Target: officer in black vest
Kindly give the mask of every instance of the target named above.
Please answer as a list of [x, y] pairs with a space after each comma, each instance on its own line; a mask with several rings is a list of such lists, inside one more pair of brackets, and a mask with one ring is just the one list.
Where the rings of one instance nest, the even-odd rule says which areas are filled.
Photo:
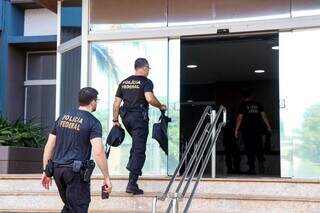
[[90, 179], [94, 166], [94, 161], [89, 161], [92, 148], [95, 155], [95, 159], [104, 177], [104, 191], [110, 193], [111, 191], [111, 183], [109, 177], [108, 166], [104, 151], [104, 146], [102, 140], [102, 128], [100, 122], [90, 113], [96, 110], [97, 104], [97, 99], [98, 91], [92, 88], [88, 87], [80, 90], [79, 95], [79, 108], [61, 115], [54, 124], [45, 147], [43, 159], [44, 172], [42, 178], [42, 186], [48, 190], [52, 183], [51, 176], [53, 176], [61, 198], [64, 203], [61, 213], [87, 213], [90, 201]]
[[[146, 157], [145, 153], [148, 134], [148, 120], [149, 122], [148, 111], [149, 104], [162, 110], [166, 110], [166, 106], [160, 103], [153, 93], [153, 84], [151, 80], [147, 78], [150, 69], [148, 61], [144, 58], [138, 58], [135, 62], [135, 74], [122, 81], [119, 86], [116, 95], [113, 107], [113, 124], [120, 126], [118, 118], [120, 114], [123, 123], [126, 129], [132, 138], [132, 148], [131, 146], [129, 161], [126, 168], [130, 171], [129, 180], [126, 191], [127, 193], [138, 194], [143, 194], [143, 190], [140, 189], [137, 184], [138, 177], [142, 175], [142, 170]], [[122, 101], [123, 101], [123, 105], [120, 107]]]

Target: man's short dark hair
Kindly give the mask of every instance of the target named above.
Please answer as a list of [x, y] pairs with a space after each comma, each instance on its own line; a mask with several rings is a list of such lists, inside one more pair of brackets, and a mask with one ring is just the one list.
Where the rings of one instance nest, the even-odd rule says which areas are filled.
[[149, 66], [149, 65], [148, 61], [144, 58], [139, 58], [135, 60], [135, 64], [134, 65], [135, 69], [142, 68], [148, 66]]
[[82, 88], [79, 93], [79, 99], [78, 99], [80, 107], [81, 106], [86, 106], [90, 104], [93, 100], [97, 100], [98, 91], [96, 89], [89, 87], [84, 87], [86, 88]]

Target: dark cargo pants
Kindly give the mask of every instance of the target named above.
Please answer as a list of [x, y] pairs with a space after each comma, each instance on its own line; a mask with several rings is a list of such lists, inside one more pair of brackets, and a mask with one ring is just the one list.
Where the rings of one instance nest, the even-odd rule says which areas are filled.
[[122, 121], [126, 129], [131, 136], [132, 138], [132, 146], [130, 152], [129, 161], [127, 165], [127, 169], [131, 172], [129, 173], [139, 176], [143, 175], [142, 174], [142, 169], [144, 165], [146, 157], [146, 146], [149, 128], [148, 127], [148, 118], [143, 116], [143, 113], [138, 111], [130, 111], [125, 113], [125, 115], [122, 115]]
[[245, 131], [247, 132], [243, 132], [243, 137], [245, 148], [246, 156], [247, 154], [249, 168], [252, 170], [255, 170], [255, 158], [256, 156], [259, 163], [263, 163], [265, 159], [264, 157], [264, 153], [262, 139], [262, 135], [257, 131]]
[[59, 191], [59, 195], [64, 203], [64, 206], [61, 213], [87, 213], [88, 211], [90, 201], [90, 183], [84, 182], [82, 178], [80, 173], [74, 173], [71, 168], [63, 167], [59, 167], [54, 169], [54, 179], [56, 184]]

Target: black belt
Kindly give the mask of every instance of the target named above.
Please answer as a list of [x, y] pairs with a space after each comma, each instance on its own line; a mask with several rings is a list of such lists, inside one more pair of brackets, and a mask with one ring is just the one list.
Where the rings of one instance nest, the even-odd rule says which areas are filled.
[[139, 106], [137, 107], [126, 107], [122, 106], [121, 108], [126, 111], [129, 112], [142, 112], [148, 110], [148, 107]]
[[54, 163], [54, 168], [73, 168], [73, 163], [71, 164], [60, 164]]

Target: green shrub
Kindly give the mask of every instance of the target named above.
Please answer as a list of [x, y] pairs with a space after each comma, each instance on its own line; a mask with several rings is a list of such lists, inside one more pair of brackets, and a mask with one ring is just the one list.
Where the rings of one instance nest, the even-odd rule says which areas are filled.
[[42, 147], [45, 143], [45, 139], [42, 135], [42, 129], [35, 124], [31, 121], [29, 121], [25, 123], [23, 121], [19, 120], [12, 122], [0, 115], [0, 145], [5, 146], [27, 147], [38, 148]]

